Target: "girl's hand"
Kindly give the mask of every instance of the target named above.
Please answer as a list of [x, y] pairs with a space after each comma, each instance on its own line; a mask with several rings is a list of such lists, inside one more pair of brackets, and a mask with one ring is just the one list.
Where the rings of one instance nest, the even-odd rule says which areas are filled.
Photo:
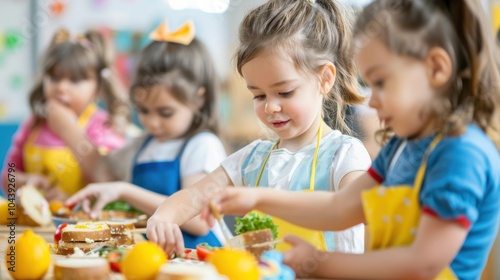
[[23, 184], [19, 184], [22, 185], [30, 185], [34, 186], [38, 189], [44, 191], [48, 190], [51, 186], [51, 182], [50, 181], [46, 176], [39, 174], [26, 174], [26, 176], [24, 182], [19, 182]]
[[[211, 202], [217, 211], [218, 210], [221, 214], [241, 215], [245, 214], [255, 209], [260, 199], [258, 190], [246, 188], [227, 187], [219, 193], [215, 195]], [[209, 203], [203, 209], [200, 216], [202, 220], [206, 221], [211, 228], [214, 224], [214, 219]]]
[[52, 131], [60, 135], [66, 131], [70, 129], [78, 126], [78, 117], [73, 110], [64, 105], [58, 101], [49, 98], [46, 102], [46, 119], [48, 124]]
[[166, 252], [168, 256], [172, 256], [174, 252], [178, 255], [183, 256], [184, 254], [184, 245], [182, 233], [180, 227], [176, 224], [170, 223], [163, 220], [155, 214], [148, 219], [147, 226], [147, 236], [149, 240], [157, 244]]
[[[110, 182], [108, 183], [98, 183], [90, 184], [69, 198], [65, 203], [65, 206], [74, 205], [81, 202], [82, 208], [86, 213], [89, 213], [92, 218], [96, 218], [103, 208], [109, 203], [114, 201], [119, 200], [126, 187], [125, 184], [127, 183], [119, 182]], [[90, 206], [91, 202], [94, 202], [92, 210]]]
[[307, 277], [312, 275], [316, 270], [320, 262], [325, 260], [327, 252], [321, 252], [315, 249], [314, 247], [304, 240], [296, 236], [290, 235], [284, 237], [284, 241], [292, 245], [294, 247], [284, 253], [284, 258], [283, 263], [287, 265], [295, 271], [298, 277]]

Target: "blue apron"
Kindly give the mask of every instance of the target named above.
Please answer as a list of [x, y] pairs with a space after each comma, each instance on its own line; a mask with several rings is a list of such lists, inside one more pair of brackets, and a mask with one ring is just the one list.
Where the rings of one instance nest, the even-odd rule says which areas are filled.
[[[163, 195], [170, 196], [181, 189], [181, 183], [182, 179], [180, 175], [180, 159], [188, 140], [184, 143], [175, 159], [172, 161], [168, 161], [141, 163], [137, 163], [138, 157], [153, 137], [152, 136], [148, 136], [134, 157], [134, 165], [132, 171], [132, 184], [139, 186], [143, 188]], [[196, 248], [196, 245], [205, 242], [213, 246], [223, 246], [211, 230], [207, 235], [201, 236], [196, 236], [183, 231], [182, 232], [185, 248]]]

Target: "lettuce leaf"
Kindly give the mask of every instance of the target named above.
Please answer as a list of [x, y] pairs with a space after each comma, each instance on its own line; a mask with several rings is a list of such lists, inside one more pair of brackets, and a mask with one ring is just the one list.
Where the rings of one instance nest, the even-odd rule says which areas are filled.
[[240, 234], [252, 231], [269, 228], [272, 232], [274, 239], [276, 239], [278, 235], [278, 230], [271, 217], [272, 216], [266, 215], [261, 216], [256, 212], [251, 212], [242, 218], [236, 217], [235, 234]]

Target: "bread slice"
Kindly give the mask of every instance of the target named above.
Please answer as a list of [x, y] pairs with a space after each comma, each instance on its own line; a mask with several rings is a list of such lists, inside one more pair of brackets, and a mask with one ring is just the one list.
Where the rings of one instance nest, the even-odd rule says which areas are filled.
[[99, 279], [110, 279], [110, 269], [108, 263], [105, 259], [101, 258], [65, 258], [56, 260], [54, 264], [54, 280], [60, 280]]
[[116, 244], [112, 241], [96, 242], [65, 242], [61, 240], [58, 245], [57, 248], [56, 254], [61, 255], [71, 255], [75, 253], [75, 248], [78, 248], [85, 253], [89, 252], [93, 249], [103, 245], [109, 245], [113, 246]]
[[270, 242], [274, 240], [274, 238], [271, 229], [263, 229], [261, 230], [251, 231], [236, 236], [228, 240], [229, 247], [240, 248], [244, 249], [253, 254], [258, 260], [262, 254], [267, 251], [274, 249], [274, 245], [261, 246], [257, 247], [250, 247], [250, 245], [261, 244], [259, 243]]
[[61, 240], [65, 242], [84, 242], [107, 241], [111, 239], [111, 235], [109, 226], [103, 222], [83, 222], [85, 223], [71, 224], [64, 228], [61, 235]]
[[116, 246], [127, 245], [131, 245], [135, 244], [134, 237], [131, 233], [130, 234], [126, 235], [128, 234], [111, 235], [111, 241], [113, 241], [115, 245]]
[[156, 280], [217, 280], [221, 279], [215, 268], [211, 265], [207, 264], [196, 264], [198, 265], [179, 263], [169, 263], [162, 266], [157, 276]]
[[135, 228], [133, 221], [129, 221], [126, 220], [122, 221], [105, 221], [105, 223], [109, 226], [111, 235], [129, 234], [131, 229]]
[[42, 226], [51, 224], [52, 220], [48, 201], [45, 198], [34, 186], [30, 185], [26, 185], [20, 188], [19, 188], [17, 192], [19, 221], [17, 222], [21, 225], [36, 226]]

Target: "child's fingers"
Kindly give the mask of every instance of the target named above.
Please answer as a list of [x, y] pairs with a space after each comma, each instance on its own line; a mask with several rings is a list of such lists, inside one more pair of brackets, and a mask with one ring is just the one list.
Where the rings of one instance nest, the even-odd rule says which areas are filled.
[[97, 218], [98, 215], [101, 211], [106, 205], [109, 201], [108, 201], [104, 199], [103, 200], [103, 196], [100, 196], [94, 204], [94, 205], [90, 214], [92, 218]]
[[90, 213], [91, 209], [90, 211], [90, 203], [89, 199], [83, 199], [82, 204], [82, 208], [85, 213]]
[[184, 257], [184, 245], [182, 233], [179, 227], [177, 226], [175, 226], [173, 230], [174, 230], [175, 242], [176, 247], [175, 248], [175, 252], [179, 255], [183, 257]]
[[146, 235], [148, 239], [154, 243], [158, 244], [158, 236], [154, 226], [148, 226], [146, 231]]
[[301, 244], [305, 241], [304, 240], [294, 235], [287, 235], [284, 237], [284, 241], [295, 247], [296, 246]]

